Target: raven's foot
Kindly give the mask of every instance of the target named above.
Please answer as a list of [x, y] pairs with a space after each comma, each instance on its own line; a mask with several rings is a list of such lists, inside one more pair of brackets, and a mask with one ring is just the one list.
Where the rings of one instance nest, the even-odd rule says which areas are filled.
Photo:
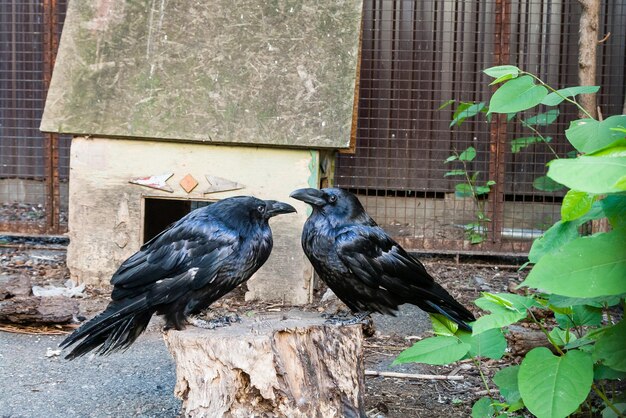
[[366, 311], [364, 312], [359, 312], [355, 314], [351, 317], [346, 317], [346, 315], [331, 315], [326, 317], [326, 324], [342, 326], [345, 325], [363, 324], [365, 325], [369, 324], [369, 317], [372, 312], [370, 311]]
[[232, 314], [216, 318], [209, 320], [202, 319], [196, 316], [190, 316], [186, 319], [190, 324], [196, 327], [206, 329], [213, 329], [231, 325], [232, 324], [237, 322], [241, 322], [241, 318], [236, 314]]
[[353, 318], [353, 315], [351, 311], [347, 310], [339, 310], [334, 313], [323, 313], [321, 314], [322, 318], [330, 320], [349, 319]]

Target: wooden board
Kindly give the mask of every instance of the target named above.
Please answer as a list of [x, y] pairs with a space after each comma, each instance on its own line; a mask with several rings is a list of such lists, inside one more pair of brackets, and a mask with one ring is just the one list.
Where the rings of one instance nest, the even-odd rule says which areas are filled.
[[344, 148], [350, 146], [362, 0], [322, 0], [311, 4], [292, 0], [235, 0], [158, 2], [148, 1], [99, 0], [94, 2], [76, 1], [70, 2], [41, 127], [43, 131], [118, 137], [155, 138], [213, 143], [240, 143], [315, 148]]

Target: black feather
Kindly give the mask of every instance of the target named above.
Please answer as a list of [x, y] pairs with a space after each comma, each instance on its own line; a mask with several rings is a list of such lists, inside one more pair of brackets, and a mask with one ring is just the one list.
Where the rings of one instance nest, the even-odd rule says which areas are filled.
[[76, 344], [66, 358], [71, 359], [81, 356], [93, 350], [102, 355], [128, 348], [146, 328], [153, 314], [164, 315], [167, 328], [183, 329], [187, 315], [199, 312], [246, 280], [265, 263], [272, 249], [272, 234], [268, 222], [270, 217], [283, 213], [295, 212], [294, 208], [282, 202], [260, 200], [253, 197], [241, 196], [222, 200], [206, 207], [195, 210], [142, 246], [140, 250], [125, 261], [112, 276], [111, 283], [114, 287], [108, 307], [65, 339], [59, 346], [64, 347]]

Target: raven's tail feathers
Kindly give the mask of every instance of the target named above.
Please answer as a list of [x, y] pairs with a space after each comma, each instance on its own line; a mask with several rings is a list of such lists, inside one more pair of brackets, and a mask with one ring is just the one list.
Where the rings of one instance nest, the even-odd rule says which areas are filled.
[[147, 307], [141, 299], [130, 303], [125, 303], [121, 306], [115, 302], [111, 303], [104, 312], [95, 317], [75, 331], [60, 344], [61, 347], [67, 347], [77, 342], [79, 342], [65, 358], [70, 360], [84, 355], [91, 351], [96, 350], [96, 354], [103, 355], [128, 348], [146, 328], [155, 310]]
[[440, 314], [459, 325], [460, 328], [470, 332], [472, 331], [472, 327], [467, 323], [475, 320], [474, 315], [456, 301], [454, 301], [456, 306], [449, 306], [449, 304], [443, 304], [440, 306], [429, 300], [424, 301], [431, 309], [424, 309], [428, 312]]

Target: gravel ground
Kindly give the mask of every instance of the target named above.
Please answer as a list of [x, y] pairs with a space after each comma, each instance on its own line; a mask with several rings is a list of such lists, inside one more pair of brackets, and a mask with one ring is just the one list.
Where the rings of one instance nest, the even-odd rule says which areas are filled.
[[[181, 414], [181, 402], [174, 397], [175, 370], [172, 358], [166, 349], [160, 332], [161, 322], [155, 319], [146, 331], [128, 351], [105, 357], [85, 357], [72, 361], [65, 360], [60, 356], [46, 356], [48, 349], [55, 350], [63, 335], [0, 333], [0, 417], [175, 417]], [[368, 370], [434, 374], [462, 374], [465, 380], [455, 382], [374, 377], [366, 378], [365, 406], [369, 417], [397, 418], [414, 417], [467, 417], [482, 388], [477, 370], [469, 362], [447, 366], [430, 366], [421, 364], [391, 365], [395, 357], [417, 339], [430, 335], [430, 322], [425, 314], [415, 307], [405, 304], [397, 318], [374, 315], [376, 334], [365, 340], [365, 366]], [[429, 271], [460, 301], [469, 307], [480, 291], [503, 291], [520, 282], [523, 276], [512, 265], [505, 268], [489, 264], [455, 263], [449, 259], [422, 257]], [[68, 276], [62, 242], [45, 243], [45, 248], [31, 248], [35, 243], [0, 240], [20, 248], [0, 248], [0, 266], [4, 272], [29, 275], [33, 284], [63, 286]], [[244, 315], [255, 312], [289, 310], [293, 307], [244, 301], [243, 291], [239, 290], [212, 305], [214, 311], [223, 313], [234, 312]], [[91, 317], [107, 306], [109, 289], [88, 289], [86, 298], [80, 299], [81, 315]], [[500, 368], [517, 359], [508, 357], [502, 360], [484, 363], [485, 372], [490, 375]], [[331, 302], [323, 306], [311, 305], [299, 309], [333, 311]], [[322, 286], [318, 291], [318, 298], [325, 291]]]
[[49, 418], [64, 417], [174, 417], [179, 415], [181, 402], [174, 397], [175, 368], [171, 357], [167, 351], [159, 331], [154, 328], [145, 334], [124, 354], [104, 357], [84, 357], [70, 362], [59, 356], [45, 357], [49, 348], [55, 350], [63, 335], [31, 335], [0, 332], [0, 417], [44, 417]]

